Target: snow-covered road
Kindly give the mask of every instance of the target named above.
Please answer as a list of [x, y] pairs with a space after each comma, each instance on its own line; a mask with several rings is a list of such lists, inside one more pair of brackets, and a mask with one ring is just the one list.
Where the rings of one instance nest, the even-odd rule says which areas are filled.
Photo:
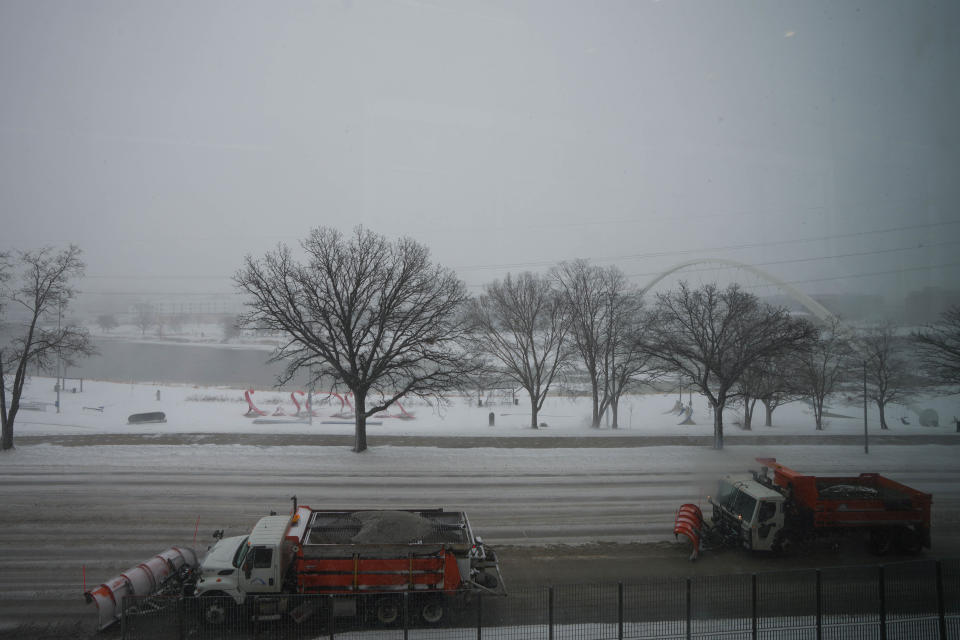
[[[783, 461], [812, 473], [847, 473], [862, 465], [934, 494], [934, 555], [960, 556], [960, 541], [954, 530], [960, 522], [960, 470], [953, 446], [876, 446], [868, 458], [846, 446], [783, 446], [772, 452], [766, 447], [738, 445], [719, 452], [700, 447], [542, 448], [495, 448], [377, 447], [357, 456], [344, 447], [213, 445], [97, 445], [95, 436], [88, 446], [26, 445], [5, 456], [0, 472], [0, 541], [0, 618], [5, 626], [54, 618], [61, 625], [91, 619], [93, 607], [82, 605], [82, 581], [94, 585], [172, 545], [194, 545], [203, 550], [213, 529], [225, 528], [227, 536], [244, 533], [263, 514], [288, 511], [292, 494], [304, 504], [326, 508], [439, 507], [466, 511], [476, 532], [499, 549], [507, 585], [626, 581], [654, 573], [721, 573], [733, 570], [765, 571], [783, 568], [783, 564], [734, 552], [709, 555], [694, 566], [686, 562], [686, 550], [670, 534], [675, 509], [681, 502], [702, 499], [718, 474], [757, 466], [752, 459], [773, 453]], [[790, 560], [791, 567], [875, 561], [857, 550], [840, 558], [828, 555]]]
[[[544, 413], [550, 428], [531, 431], [523, 411], [511, 404], [479, 407], [466, 397], [442, 409], [408, 404], [414, 419], [385, 421], [370, 430], [372, 448], [359, 455], [349, 451], [350, 424], [257, 424], [246, 416], [242, 390], [87, 382], [83, 391], [64, 395], [61, 414], [50, 409], [19, 414], [16, 449], [0, 455], [0, 637], [23, 637], [21, 623], [52, 626], [55, 638], [77, 623], [92, 625], [95, 608], [82, 602], [83, 580], [91, 587], [175, 544], [205, 548], [214, 529], [225, 529], [227, 536], [246, 532], [262, 514], [288, 511], [293, 494], [304, 504], [325, 508], [440, 507], [466, 511], [475, 531], [498, 550], [508, 586], [625, 581], [646, 575], [706, 574], [876, 562], [859, 548], [787, 559], [750, 557], [738, 551], [708, 553], [691, 566], [685, 545], [674, 543], [671, 532], [675, 510], [682, 502], [703, 500], [720, 474], [756, 468], [755, 457], [771, 456], [796, 469], [816, 474], [879, 472], [934, 495], [932, 556], [960, 557], [960, 460], [955, 429], [900, 425], [883, 434], [916, 439], [883, 445], [876, 437], [867, 456], [862, 448], [862, 414], [854, 407], [841, 408], [825, 432], [815, 433], [803, 404], [778, 409], [775, 426], [743, 431], [730, 426], [725, 450], [711, 450], [709, 417], [702, 414], [703, 399], [693, 398], [698, 424], [681, 426], [668, 410], [676, 395], [633, 396], [621, 414], [627, 423], [619, 430], [589, 428], [584, 398], [553, 398]], [[129, 426], [129, 413], [165, 410], [167, 423]], [[254, 396], [264, 407], [293, 409], [287, 394], [264, 392]], [[52, 382], [38, 379], [31, 390], [37, 401], [48, 395]], [[934, 399], [944, 416], [954, 413], [952, 400]], [[496, 412], [496, 427], [488, 427], [489, 412]]]

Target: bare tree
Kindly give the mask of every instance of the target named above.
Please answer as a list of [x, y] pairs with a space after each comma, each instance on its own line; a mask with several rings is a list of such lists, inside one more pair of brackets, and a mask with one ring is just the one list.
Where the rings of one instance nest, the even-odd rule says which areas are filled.
[[803, 393], [798, 387], [795, 375], [796, 359], [811, 343], [802, 344], [792, 352], [780, 355], [768, 361], [764, 371], [764, 376], [757, 392], [757, 396], [764, 406], [765, 412], [764, 424], [768, 427], [772, 426], [774, 412], [776, 408], [797, 400], [803, 397]]
[[810, 401], [813, 407], [816, 429], [821, 431], [824, 427], [823, 417], [826, 400], [835, 393], [841, 390], [842, 385], [851, 378], [850, 369], [852, 352], [850, 338], [843, 329], [838, 319], [833, 319], [816, 326], [816, 338], [807, 350], [798, 355], [795, 373], [797, 384], [804, 397]]
[[619, 428], [619, 402], [624, 392], [633, 385], [643, 382], [651, 382], [659, 376], [659, 372], [651, 363], [653, 358], [642, 346], [650, 325], [654, 320], [654, 316], [644, 310], [643, 300], [639, 292], [629, 290], [610, 297], [609, 302], [610, 308], [608, 333], [610, 337], [611, 348], [603, 369], [606, 373], [604, 377], [611, 414], [611, 428]]
[[427, 248], [405, 237], [394, 242], [359, 226], [348, 238], [332, 228], [315, 228], [301, 245], [306, 255], [304, 263], [297, 262], [285, 244], [258, 260], [248, 256], [233, 280], [249, 297], [243, 325], [279, 331], [288, 338], [271, 358], [287, 364], [278, 382], [283, 385], [301, 371], [309, 371], [313, 380], [333, 380], [335, 385], [342, 384], [354, 394], [355, 424], [354, 452], [367, 450], [366, 420], [404, 396], [435, 397], [454, 387], [476, 366], [458, 347], [466, 328], [461, 309], [468, 298], [464, 284], [450, 270], [431, 263]]
[[553, 270], [570, 317], [570, 329], [568, 335], [573, 348], [579, 355], [590, 382], [592, 399], [592, 427], [597, 428], [605, 411], [610, 407], [613, 417], [612, 427], [617, 428], [616, 410], [620, 397], [627, 385], [644, 366], [648, 358], [638, 347], [638, 332], [642, 326], [642, 302], [640, 296], [632, 290], [622, 270], [615, 266], [605, 268], [591, 265], [584, 259], [563, 263]]
[[918, 390], [918, 379], [912, 372], [906, 349], [906, 339], [900, 336], [895, 326], [888, 323], [868, 331], [855, 339], [858, 349], [864, 358], [868, 398], [876, 404], [879, 411], [881, 429], [888, 429], [885, 417], [886, 406], [891, 403], [902, 403], [915, 396]]
[[743, 408], [743, 427], [747, 430], [752, 429], [752, 421], [755, 405], [758, 400], [763, 404], [765, 411], [764, 426], [772, 426], [773, 411], [778, 407], [795, 400], [800, 396], [793, 377], [791, 363], [809, 344], [797, 343], [794, 349], [780, 353], [772, 357], [763, 359], [747, 369], [738, 381], [736, 387], [739, 403]]
[[134, 305], [133, 318], [134, 325], [140, 328], [143, 337], [149, 329], [159, 323], [159, 317], [157, 309], [155, 305], [148, 303], [138, 303]]
[[737, 381], [735, 386], [737, 403], [743, 408], [742, 429], [747, 430], [752, 430], [752, 419], [755, 406], [768, 379], [767, 363], [759, 362], [746, 369]]
[[229, 316], [225, 316], [220, 319], [220, 323], [223, 334], [223, 341], [226, 342], [240, 336], [241, 332], [241, 325], [243, 321], [242, 317], [237, 315], [231, 315]]
[[[84, 274], [84, 263], [80, 260], [81, 249], [71, 244], [68, 248], [58, 251], [51, 247], [18, 252], [15, 258], [2, 260], [3, 286], [2, 293], [3, 309], [12, 304], [17, 317], [11, 324], [13, 339], [0, 347], [0, 418], [2, 422], [2, 435], [0, 449], [6, 450], [14, 447], [14, 427], [27, 377], [27, 368], [29, 364], [45, 370], [57, 359], [67, 364], [73, 364], [76, 357], [94, 353], [87, 331], [81, 327], [62, 323], [63, 314], [76, 292], [71, 285], [71, 280]], [[19, 268], [19, 274], [11, 273]]]
[[97, 316], [97, 323], [101, 330], [108, 332], [118, 327], [118, 322], [115, 315], [109, 313], [107, 314], [102, 314]]
[[927, 327], [913, 336], [917, 344], [925, 371], [940, 384], [960, 385], [960, 305], [952, 307], [943, 313], [939, 323]]
[[612, 345], [607, 332], [608, 322], [605, 316], [608, 310], [605, 300], [606, 296], [603, 267], [591, 266], [585, 259], [562, 263], [551, 272], [556, 279], [570, 319], [568, 336], [573, 348], [579, 355], [590, 383], [592, 403], [592, 414], [591, 427], [599, 428], [601, 417], [610, 401], [605, 379], [607, 372], [603, 365], [609, 354]]
[[677, 291], [657, 295], [654, 321], [644, 342], [647, 352], [659, 359], [667, 370], [680, 373], [687, 378], [708, 398], [714, 414], [714, 448], [723, 449], [723, 411], [729, 399], [737, 394], [733, 386], [748, 368], [765, 359], [795, 348], [809, 338], [812, 328], [805, 322], [793, 318], [786, 309], [763, 304], [754, 296], [733, 285], [722, 291], [713, 283], [692, 291], [684, 281]]
[[552, 278], [525, 272], [515, 278], [508, 274], [505, 279], [486, 286], [485, 293], [471, 302], [469, 316], [474, 331], [470, 342], [473, 352], [489, 354], [502, 368], [502, 373], [525, 389], [529, 395], [531, 408], [531, 428], [538, 428], [538, 416], [557, 372], [568, 362], [569, 352], [565, 345], [569, 322], [561, 294], [554, 288]]

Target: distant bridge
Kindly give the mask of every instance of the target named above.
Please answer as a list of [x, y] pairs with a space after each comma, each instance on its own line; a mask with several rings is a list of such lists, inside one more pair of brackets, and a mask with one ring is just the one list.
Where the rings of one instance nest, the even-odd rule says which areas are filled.
[[717, 264], [746, 270], [780, 289], [791, 298], [800, 304], [820, 320], [831, 320], [836, 318], [829, 310], [806, 294], [795, 287], [764, 271], [751, 265], [732, 260], [720, 258], [702, 258], [684, 262], [674, 266], [657, 276], [641, 289], [640, 293], [645, 294], [659, 282], [671, 274], [691, 266], [706, 264]]

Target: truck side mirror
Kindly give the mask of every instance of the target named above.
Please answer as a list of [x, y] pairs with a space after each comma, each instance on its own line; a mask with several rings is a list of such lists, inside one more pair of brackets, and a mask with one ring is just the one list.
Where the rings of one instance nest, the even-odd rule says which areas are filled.
[[252, 564], [248, 559], [243, 565], [243, 569], [245, 577], [249, 579], [252, 574]]

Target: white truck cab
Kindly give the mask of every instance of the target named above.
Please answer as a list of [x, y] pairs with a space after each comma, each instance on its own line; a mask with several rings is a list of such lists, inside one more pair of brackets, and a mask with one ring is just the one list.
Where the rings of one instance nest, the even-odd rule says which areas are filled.
[[749, 475], [728, 475], [720, 480], [717, 495], [708, 499], [714, 508], [713, 515], [714, 525], [736, 533], [745, 548], [755, 550], [773, 550], [778, 539], [777, 534], [784, 528], [785, 516], [784, 510], [785, 496], [762, 484]]
[[260, 519], [249, 535], [220, 539], [210, 550], [200, 566], [200, 576], [196, 585], [196, 595], [228, 595], [238, 604], [243, 604], [247, 594], [279, 593], [283, 586], [283, 569], [288, 566], [292, 556], [291, 544], [284, 539], [291, 521], [289, 516], [268, 516]]

